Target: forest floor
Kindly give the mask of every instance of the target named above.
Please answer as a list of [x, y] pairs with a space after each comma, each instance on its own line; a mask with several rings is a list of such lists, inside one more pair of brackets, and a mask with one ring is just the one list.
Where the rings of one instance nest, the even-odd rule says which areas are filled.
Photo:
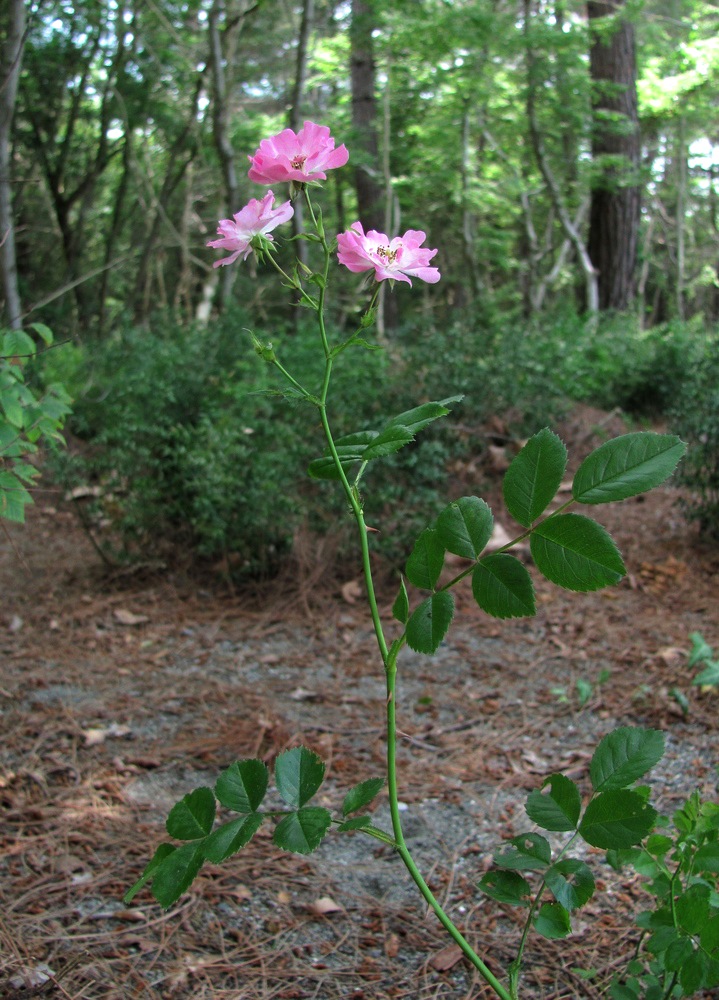
[[[272, 760], [282, 749], [301, 742], [315, 749], [329, 765], [317, 804], [338, 805], [348, 786], [383, 772], [383, 680], [354, 569], [311, 586], [267, 591], [263, 599], [194, 583], [176, 573], [108, 573], [68, 506], [52, 491], [41, 494], [25, 525], [0, 536], [0, 806], [0, 997], [231, 1000], [486, 998], [490, 995], [420, 901], [392, 851], [358, 834], [331, 836], [309, 857], [279, 853], [263, 827], [247, 849], [223, 866], [206, 866], [188, 894], [165, 913], [144, 889], [128, 907], [121, 901], [162, 838], [164, 818], [175, 800], [241, 756]], [[682, 517], [673, 488], [593, 511], [621, 546], [629, 573], [618, 587], [591, 595], [568, 594], [537, 578], [537, 618], [501, 623], [480, 614], [468, 589], [457, 594], [457, 621], [434, 659], [404, 653], [400, 661], [400, 786], [408, 841], [435, 892], [499, 975], [512, 958], [518, 939], [518, 914], [485, 898], [475, 887], [501, 840], [528, 829], [523, 800], [550, 773], [561, 769], [587, 788], [587, 764], [599, 739], [617, 725], [648, 725], [666, 731], [667, 753], [650, 777], [658, 805], [669, 815], [695, 787], [707, 798], [717, 798], [719, 694], [693, 688], [686, 658], [694, 630], [719, 647], [719, 548], [708, 546]], [[602, 891], [577, 915], [573, 934], [560, 945], [530, 937], [524, 997], [596, 999], [638, 944], [633, 916], [646, 900], [639, 878], [612, 874], [598, 851], [588, 853]], [[624, 424], [584, 407], [558, 428], [577, 459]], [[387, 823], [386, 799], [379, 795], [374, 822]], [[393, 592], [382, 594], [382, 613], [389, 623]], [[688, 700], [683, 710], [673, 688]]]

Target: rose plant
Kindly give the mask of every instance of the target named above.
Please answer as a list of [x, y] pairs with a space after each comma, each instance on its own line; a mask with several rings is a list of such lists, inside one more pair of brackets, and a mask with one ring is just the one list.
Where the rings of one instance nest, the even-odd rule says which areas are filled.
[[[207, 245], [232, 252], [214, 265], [228, 265], [253, 253], [276, 270], [295, 300], [315, 313], [322, 375], [318, 386], [305, 386], [284, 366], [273, 345], [252, 335], [256, 352], [280, 374], [287, 396], [305, 401], [318, 412], [324, 433], [324, 452], [309, 465], [310, 477], [338, 482], [356, 526], [369, 615], [373, 626], [386, 690], [386, 775], [371, 776], [346, 792], [336, 813], [310, 803], [322, 784], [325, 765], [311, 749], [294, 746], [276, 757], [273, 778], [281, 808], [262, 809], [271, 779], [266, 763], [258, 759], [235, 760], [220, 774], [213, 789], [201, 786], [183, 797], [171, 810], [165, 828], [176, 843], [162, 843], [127, 897], [128, 902], [147, 882], [160, 905], [171, 906], [190, 885], [205, 861], [221, 863], [246, 846], [264, 821], [276, 821], [272, 839], [278, 848], [303, 854], [313, 852], [331, 829], [380, 841], [398, 854], [428, 905], [495, 994], [503, 1000], [517, 1000], [526, 941], [531, 930], [555, 939], [570, 933], [572, 913], [592, 896], [596, 883], [587, 863], [568, 852], [578, 840], [613, 853], [615, 865], [639, 856], [659, 817], [636, 782], [663, 756], [664, 739], [659, 731], [625, 727], [605, 736], [590, 763], [591, 796], [584, 804], [580, 788], [563, 774], [553, 774], [529, 797], [525, 812], [538, 829], [568, 835], [558, 851], [535, 829], [513, 839], [495, 854], [495, 868], [480, 879], [479, 889], [501, 903], [526, 907], [527, 918], [516, 956], [503, 981], [464, 936], [419, 871], [403, 834], [397, 777], [397, 679], [404, 646], [429, 656], [439, 648], [454, 618], [453, 588], [469, 577], [475, 601], [487, 614], [503, 620], [536, 613], [532, 575], [511, 549], [527, 540], [537, 570], [558, 586], [581, 593], [616, 584], [626, 574], [623, 560], [608, 532], [593, 519], [568, 509], [620, 501], [655, 487], [672, 474], [685, 449], [672, 434], [630, 433], [608, 442], [586, 457], [575, 474], [570, 497], [549, 513], [566, 471], [567, 451], [559, 437], [546, 427], [532, 437], [512, 462], [502, 483], [506, 507], [521, 529], [515, 538], [489, 555], [485, 551], [493, 530], [493, 513], [481, 497], [464, 496], [447, 505], [418, 538], [406, 562], [389, 624], [381, 619], [370, 562], [370, 534], [364, 518], [361, 484], [369, 465], [404, 448], [430, 423], [446, 415], [461, 397], [428, 402], [338, 438], [333, 433], [330, 413], [333, 368], [347, 351], [376, 347], [365, 339], [374, 322], [379, 282], [439, 282], [441, 272], [431, 263], [439, 251], [425, 247], [426, 233], [414, 229], [395, 237], [363, 228], [361, 221], [329, 240], [309, 188], [349, 159], [344, 145], [336, 147], [328, 129], [307, 121], [297, 135], [289, 129], [263, 141], [251, 161], [249, 179], [264, 184], [290, 183], [290, 196], [304, 198], [311, 226], [302, 236], [320, 249], [322, 264], [315, 272], [298, 262], [289, 272], [278, 263], [273, 232], [293, 215], [290, 201], [275, 209], [272, 191], [219, 224], [219, 238]], [[682, 996], [683, 984], [719, 984], [719, 934], [705, 935], [689, 904], [696, 897], [705, 918], [719, 924], [718, 894], [707, 885], [699, 891], [692, 886], [683, 914], [673, 913], [662, 893], [660, 922], [674, 930], [657, 938], [680, 942], [669, 964], [669, 986], [655, 996]], [[375, 281], [366, 310], [354, 332], [338, 335], [327, 328], [326, 303], [334, 258], [351, 272], [373, 274]], [[702, 819], [704, 873], [715, 871], [719, 809]], [[392, 829], [376, 826], [368, 807], [386, 783]], [[635, 969], [630, 980], [614, 984], [612, 996], [638, 998], [642, 977]], [[442, 576], [447, 552], [464, 560], [464, 566], [445, 583]], [[661, 869], [672, 849], [671, 838], [663, 837], [659, 860], [655, 852], [652, 871]], [[236, 816], [215, 824], [218, 804]], [[680, 971], [690, 962], [691, 974]]]

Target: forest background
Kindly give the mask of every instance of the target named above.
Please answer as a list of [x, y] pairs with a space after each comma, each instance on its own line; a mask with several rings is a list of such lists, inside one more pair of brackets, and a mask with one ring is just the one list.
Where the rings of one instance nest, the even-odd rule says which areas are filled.
[[[303, 484], [303, 470], [316, 449], [304, 411], [273, 394], [271, 375], [252, 351], [250, 333], [271, 342], [307, 383], [320, 374], [312, 325], [255, 261], [214, 270], [215, 252], [205, 249], [218, 224], [258, 194], [244, 166], [263, 138], [309, 119], [324, 125], [350, 150], [350, 163], [330, 176], [319, 196], [327, 233], [341, 232], [357, 220], [392, 235], [410, 228], [425, 230], [443, 276], [438, 285], [384, 291], [377, 338], [385, 349], [348, 362], [335, 391], [337, 432], [367, 425], [388, 409], [462, 392], [466, 398], [458, 418], [376, 473], [368, 509], [384, 511], [384, 552], [401, 560], [418, 522], [395, 513], [398, 502], [426, 523], [452, 461], [539, 428], [576, 400], [670, 423], [694, 445], [686, 473], [704, 526], [719, 530], [719, 189], [719, 7], [699, 0], [475, 0], [344, 0], [243, 0], [44, 2], [8, 1], [0, 12], [0, 220], [4, 323], [12, 329], [40, 320], [55, 331], [56, 345], [41, 354], [37, 385], [62, 381], [74, 399], [71, 449], [55, 457], [55, 474], [78, 497], [106, 560], [182, 548], [243, 573], [272, 572], [301, 528], [336, 527], [338, 501]], [[332, 323], [353, 330], [371, 294], [340, 268], [332, 276]], [[282, 261], [299, 252], [312, 267], [312, 246], [284, 242]]]

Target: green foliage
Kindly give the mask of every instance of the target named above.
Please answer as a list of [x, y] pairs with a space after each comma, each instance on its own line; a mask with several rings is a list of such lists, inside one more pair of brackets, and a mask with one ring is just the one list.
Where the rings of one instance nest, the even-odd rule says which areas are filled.
[[[322, 787], [325, 765], [313, 751], [301, 746], [285, 751], [277, 757], [274, 769], [274, 781], [277, 793], [287, 808], [259, 811], [268, 793], [269, 773], [265, 763], [257, 759], [245, 759], [234, 762], [219, 775], [214, 788], [199, 787], [187, 794], [172, 807], [166, 822], [167, 834], [184, 845], [161, 844], [137, 881], [124, 897], [128, 904], [149, 881], [154, 898], [165, 908], [171, 906], [190, 887], [205, 861], [215, 864], [225, 861], [247, 845], [265, 820], [278, 819], [272, 840], [279, 849], [307, 855], [318, 848], [334, 821], [341, 832], [363, 829], [388, 840], [387, 836], [373, 827], [368, 816], [342, 821], [334, 820], [327, 808], [307, 805]], [[345, 795], [341, 811], [342, 818], [369, 805], [384, 785], [384, 779], [372, 778], [353, 787]], [[239, 818], [228, 820], [215, 827], [217, 802], [226, 809], [240, 814]]]
[[711, 990], [719, 985], [719, 804], [702, 802], [695, 791], [673, 817], [674, 830], [652, 835], [639, 847], [609, 851], [607, 859], [617, 870], [627, 865], [634, 867], [645, 879], [645, 889], [654, 897], [653, 908], [639, 913], [636, 920], [643, 933], [641, 949], [623, 977], [616, 977], [609, 994], [614, 1000], [637, 1000], [654, 997], [689, 997], [701, 990]]
[[[571, 932], [571, 914], [589, 901], [595, 892], [595, 877], [586, 863], [567, 854], [578, 838], [593, 846], [605, 849], [630, 848], [644, 840], [654, 827], [657, 815], [642, 793], [629, 787], [660, 760], [664, 751], [664, 737], [659, 731], [625, 727], [607, 734], [596, 748], [590, 764], [593, 792], [583, 811], [580, 788], [564, 774], [552, 774], [544, 781], [542, 789], [530, 792], [525, 806], [528, 818], [545, 831], [572, 835], [553, 855], [549, 841], [541, 834], [529, 832], [513, 838], [493, 856], [495, 867], [482, 877], [479, 886], [486, 894], [501, 902], [530, 907], [528, 920], [537, 932], [546, 938], [562, 938]], [[524, 937], [514, 967], [520, 967], [524, 945]], [[542, 899], [547, 893], [553, 898], [550, 902]], [[527, 876], [516, 877], [519, 870]]]
[[706, 642], [700, 633], [692, 633], [689, 637], [692, 642], [692, 650], [690, 651], [688, 663], [689, 668], [702, 667], [701, 671], [693, 679], [692, 684], [702, 686], [719, 686], [719, 658], [715, 658], [713, 650]]
[[[527, 530], [496, 552], [482, 555], [492, 533], [493, 517], [488, 505], [477, 497], [464, 497], [448, 505], [419, 536], [405, 566], [405, 578], [418, 589], [433, 591], [410, 615], [403, 583], [394, 616], [406, 624], [406, 641], [416, 651], [431, 654], [437, 650], [453, 618], [454, 605], [448, 589], [465, 576], [472, 575], [472, 592], [477, 603], [486, 613], [498, 618], [522, 617], [535, 614], [534, 587], [526, 567], [514, 556], [504, 551], [528, 536], [531, 554], [540, 573], [557, 586], [584, 593], [617, 583], [626, 573], [622, 558], [608, 532], [594, 520], [565, 510], [574, 502], [591, 505], [630, 498], [661, 483], [672, 474], [686, 446], [675, 436], [643, 433], [620, 436], [600, 446], [583, 461], [574, 480], [572, 499], [542, 519], [560, 486], [567, 462], [566, 448], [557, 436], [545, 428], [530, 438], [508, 468], [502, 489], [509, 510]], [[472, 563], [449, 583], [439, 587], [446, 552], [456, 553]]]
[[[68, 485], [90, 482], [101, 487], [98, 515], [120, 533], [124, 555], [168, 552], [171, 545], [209, 557], [233, 553], [238, 575], [272, 571], [289, 548], [298, 526], [305, 522], [324, 529], [337, 519], [341, 503], [327, 494], [309, 496], [300, 484], [314, 447], [305, 432], [306, 411], [301, 401], [288, 406], [267, 367], [252, 353], [238, 350], [237, 336], [243, 317], [236, 315], [206, 330], [180, 326], [121, 331], [110, 340], [86, 347], [83, 369], [77, 376], [88, 388], [77, 404], [71, 428], [87, 445], [79, 458], [56, 458], [60, 474]], [[361, 369], [341, 374], [336, 382], [345, 404], [344, 420], [365, 419], [372, 405], [363, 402], [384, 364], [382, 353], [372, 352]], [[283, 351], [305, 381], [316, 385], [320, 377], [306, 333], [281, 338]]]
[[[43, 390], [36, 389], [26, 378], [37, 352], [36, 340], [23, 330], [0, 330], [0, 517], [22, 523], [25, 519], [25, 507], [33, 501], [29, 491], [40, 472], [29, 461], [41, 444], [63, 443], [61, 429], [70, 410], [70, 399], [64, 387], [57, 383], [47, 384]], [[27, 327], [48, 347], [52, 344], [53, 336], [50, 330], [38, 322]]]
[[689, 517], [698, 521], [703, 531], [719, 539], [719, 336], [707, 338], [702, 355], [686, 366], [685, 377], [669, 414], [670, 425], [688, 442], [688, 453], [679, 478], [692, 492], [685, 505]]

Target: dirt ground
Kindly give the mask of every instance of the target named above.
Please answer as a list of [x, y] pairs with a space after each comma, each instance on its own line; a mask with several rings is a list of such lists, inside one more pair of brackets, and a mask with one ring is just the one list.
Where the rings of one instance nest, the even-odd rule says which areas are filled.
[[[320, 566], [309, 587], [265, 593], [263, 599], [171, 573], [109, 573], [61, 495], [41, 492], [25, 526], [0, 533], [0, 807], [0, 997], [230, 1000], [486, 998], [490, 995], [425, 910], [391, 850], [358, 835], [330, 836], [312, 857], [280, 854], [265, 829], [229, 864], [205, 867], [189, 893], [165, 913], [145, 889], [127, 908], [121, 900], [162, 838], [164, 818], [175, 800], [240, 757], [259, 756], [270, 762], [284, 748], [304, 742], [327, 760], [327, 779], [317, 803], [338, 807], [348, 786], [383, 772], [383, 679], [351, 565], [322, 586]], [[706, 544], [682, 517], [671, 487], [593, 512], [615, 537], [627, 562], [628, 576], [617, 588], [590, 595], [567, 594], [536, 577], [539, 613], [532, 619], [501, 624], [479, 613], [468, 588], [457, 594], [457, 621], [434, 659], [408, 652], [400, 661], [400, 779], [407, 838], [432, 887], [498, 975], [512, 958], [519, 934], [515, 913], [483, 897], [476, 885], [501, 840], [530, 828], [522, 808], [527, 793], [558, 769], [585, 783], [589, 758], [600, 737], [620, 723], [659, 727], [667, 733], [667, 755], [650, 777], [659, 806], [669, 814], [695, 788], [711, 800], [717, 797], [719, 694], [693, 688], [687, 662], [691, 631], [719, 649], [719, 549]], [[613, 877], [598, 851], [589, 854], [601, 891], [576, 919], [574, 934], [559, 946], [531, 938], [525, 997], [597, 999], [638, 944], [631, 914], [644, 905], [639, 879]], [[612, 421], [584, 409], [559, 429], [577, 460], [603, 439]], [[380, 794], [374, 821], [387, 822], [386, 800]], [[483, 469], [491, 503], [500, 483]], [[383, 594], [383, 615], [389, 623], [393, 594]]]

